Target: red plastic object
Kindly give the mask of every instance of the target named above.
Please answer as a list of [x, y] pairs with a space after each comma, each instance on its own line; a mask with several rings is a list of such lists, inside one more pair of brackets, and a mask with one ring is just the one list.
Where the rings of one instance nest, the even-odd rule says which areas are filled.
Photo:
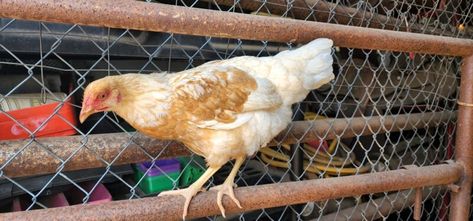
[[12, 206], [12, 212], [23, 211], [24, 211], [26, 207], [25, 202], [18, 197], [16, 197], [13, 199]]
[[[69, 204], [65, 196], [62, 192], [60, 192], [55, 194], [47, 196], [39, 197], [38, 202], [42, 204], [48, 208], [61, 207], [65, 206], [69, 206]], [[26, 196], [18, 196], [20, 197], [15, 197], [12, 202], [11, 211], [14, 212], [21, 211], [25, 211], [32, 204], [31, 199]], [[42, 208], [37, 205], [33, 205], [32, 210], [38, 209]]]
[[[32, 203], [30, 198], [26, 195], [22, 195], [24, 196], [19, 196], [14, 198], [12, 202], [11, 211], [14, 212], [20, 211], [24, 211], [31, 206]], [[39, 209], [42, 208], [37, 205], [33, 205], [30, 209], [31, 210]]]
[[[107, 202], [112, 201], [112, 197], [110, 193], [104, 185], [100, 183], [94, 190], [90, 195], [87, 204], [99, 204]], [[70, 204], [81, 204], [83, 199], [85, 195], [83, 192], [76, 188], [75, 188], [69, 192], [69, 200]], [[86, 191], [89, 192], [91, 191], [95, 184], [94, 182], [86, 182], [79, 185]]]
[[[71, 124], [76, 125], [76, 121], [73, 108], [69, 103], [64, 103], [64, 104], [57, 113], [61, 115], [64, 119], [56, 115], [53, 116], [39, 131], [35, 133], [35, 137], [40, 137], [61, 136], [72, 135], [76, 133], [75, 129], [69, 125], [66, 121], [70, 122]], [[54, 111], [59, 104], [57, 101], [53, 103], [32, 107], [6, 112], [21, 123], [22, 125], [31, 131], [35, 131], [44, 121], [48, 119], [50, 115], [54, 113]], [[29, 138], [29, 133], [4, 113], [0, 113], [0, 140], [19, 139]]]
[[[320, 149], [327, 151], [329, 148], [328, 142], [324, 140], [312, 140], [307, 142], [306, 143], [312, 147], [317, 150]], [[322, 141], [322, 143], [320, 142]]]
[[47, 207], [50, 208], [58, 207], [69, 206], [69, 204], [65, 196], [62, 192], [60, 192], [52, 195], [41, 197], [38, 201]]

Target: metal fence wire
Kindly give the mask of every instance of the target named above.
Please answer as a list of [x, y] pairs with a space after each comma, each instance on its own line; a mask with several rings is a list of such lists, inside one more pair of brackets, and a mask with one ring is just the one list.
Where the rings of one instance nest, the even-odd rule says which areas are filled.
[[[105, 188], [116, 201], [153, 196], [141, 183], [149, 182], [145, 176], [138, 176], [139, 166], [119, 163], [131, 155], [141, 155], [143, 161], [162, 161], [176, 146], [171, 143], [158, 151], [151, 151], [136, 139], [139, 135], [122, 119], [110, 112], [94, 115], [82, 125], [77, 122], [84, 87], [90, 82], [105, 76], [129, 73], [175, 72], [195, 67], [207, 61], [247, 55], [256, 56], [270, 56], [287, 49], [294, 48], [298, 44], [193, 36], [31, 21], [1, 18], [0, 23], [0, 123], [1, 132], [0, 156], [3, 160], [0, 169], [0, 206], [2, 212], [39, 209], [57, 206], [53, 202], [58, 196], [65, 198], [69, 204], [94, 203], [99, 192]], [[235, 180], [239, 187], [311, 179], [320, 179], [398, 169], [406, 165], [423, 166], [437, 164], [452, 158], [455, 149], [453, 141], [456, 122], [456, 103], [459, 87], [460, 58], [421, 54], [334, 47], [333, 51], [335, 80], [319, 89], [311, 92], [304, 102], [294, 106], [294, 120], [312, 122], [310, 127], [297, 137], [287, 134], [282, 136], [294, 140], [294, 144], [287, 144], [283, 141], [275, 142], [244, 163]], [[159, 0], [148, 4], [161, 3], [208, 9], [288, 18], [463, 38], [473, 38], [472, 2], [467, 0], [264, 0]], [[266, 209], [231, 215], [226, 218], [235, 220], [412, 220], [415, 190], [404, 190], [336, 199], [299, 205]], [[180, 172], [169, 172], [166, 166], [150, 167], [144, 171], [158, 170], [169, 184], [168, 189], [184, 187], [192, 181], [192, 175], [199, 174], [206, 167], [201, 158], [188, 151], [182, 153], [189, 158], [179, 158]], [[446, 220], [450, 203], [450, 196], [444, 188], [432, 187], [423, 189], [422, 220]], [[223, 183], [233, 164], [229, 163], [208, 182], [207, 187]], [[40, 170], [44, 162], [55, 162], [50, 174], [31, 176], [29, 170]], [[326, 128], [336, 130], [337, 134], [329, 134], [324, 130], [309, 130], [316, 125], [327, 124]], [[93, 134], [117, 133], [113, 139], [92, 139]], [[74, 165], [85, 156], [92, 158], [96, 165]], [[24, 170], [11, 174], [5, 173], [14, 163]], [[68, 172], [69, 167], [90, 169]], [[219, 215], [201, 219], [220, 220]], [[57, 138], [41, 139], [46, 134]], [[26, 157], [37, 160], [33, 162], [25, 161]], [[113, 146], [115, 151], [107, 152]]]

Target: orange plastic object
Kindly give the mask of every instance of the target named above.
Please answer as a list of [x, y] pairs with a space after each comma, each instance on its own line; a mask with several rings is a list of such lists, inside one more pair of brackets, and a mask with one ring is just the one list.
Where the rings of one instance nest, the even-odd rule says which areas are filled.
[[[73, 108], [69, 103], [65, 103], [60, 109], [40, 130], [35, 133], [35, 137], [40, 137], [61, 136], [72, 135], [76, 133], [75, 129], [69, 124], [77, 125]], [[45, 121], [52, 115], [59, 104], [58, 102], [52, 103], [6, 112], [18, 121], [25, 127], [32, 132], [34, 131]], [[31, 134], [4, 113], [0, 113], [0, 140], [20, 139], [29, 138]], [[62, 118], [58, 116], [58, 114], [62, 116]], [[66, 122], [70, 122], [70, 124]]]

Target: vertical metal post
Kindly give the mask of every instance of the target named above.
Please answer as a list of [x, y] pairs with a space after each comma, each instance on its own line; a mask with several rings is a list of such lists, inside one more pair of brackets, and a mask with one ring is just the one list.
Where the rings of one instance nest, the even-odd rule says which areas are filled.
[[423, 195], [422, 188], [418, 188], [416, 189], [415, 190], [415, 195], [414, 210], [414, 214], [413, 216], [414, 220], [419, 221], [421, 220], [422, 214], [422, 207]]
[[464, 167], [464, 174], [459, 184], [460, 188], [459, 192], [451, 192], [452, 200], [450, 214], [450, 220], [455, 221], [467, 221], [468, 219], [470, 206], [471, 192], [473, 177], [473, 96], [473, 55], [463, 58], [461, 73], [461, 82], [460, 87], [458, 114], [456, 138], [456, 143], [455, 160]]
[[[292, 173], [290, 173], [292, 182], [293, 181], [300, 181], [302, 176], [304, 172], [303, 162], [304, 158], [303, 157], [304, 155], [302, 149], [303, 148], [302, 144], [298, 143], [291, 145], [291, 150], [290, 148], [291, 156], [291, 165], [290, 169], [292, 170]], [[304, 115], [303, 110], [305, 110], [305, 106], [300, 103], [294, 105], [293, 114], [293, 120], [295, 121], [299, 121], [304, 120]]]
[[[291, 150], [290, 148], [291, 156], [291, 165], [290, 169], [292, 170], [292, 173], [290, 173], [292, 182], [293, 181], [298, 181], [302, 180], [301, 176], [303, 175], [304, 171], [303, 162], [304, 158], [304, 154], [302, 150], [303, 147], [301, 143], [291, 144]], [[294, 104], [293, 115], [293, 120], [297, 121], [302, 120], [304, 120], [304, 115], [303, 110], [305, 110], [305, 105], [299, 103], [295, 105]], [[296, 221], [294, 220], [299, 220], [299, 214], [297, 214], [302, 212], [303, 207], [302, 203], [298, 205], [293, 205], [294, 211], [291, 215], [291, 220]]]

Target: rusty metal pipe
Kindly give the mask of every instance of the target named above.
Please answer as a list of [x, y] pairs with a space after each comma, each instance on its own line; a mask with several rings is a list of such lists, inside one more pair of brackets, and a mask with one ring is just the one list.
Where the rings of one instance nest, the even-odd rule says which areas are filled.
[[[54, 157], [43, 148], [46, 148], [60, 158], [64, 160], [73, 155], [69, 161], [64, 165], [63, 171], [67, 171], [108, 166], [102, 160], [109, 162], [113, 161], [113, 165], [125, 164], [150, 160], [150, 156], [158, 156], [162, 158], [169, 158], [178, 156], [189, 155], [190, 151], [181, 144], [174, 142], [159, 141], [139, 134], [131, 138], [124, 133], [112, 133], [110, 134], [102, 134], [90, 135], [86, 138], [82, 136], [72, 136], [37, 139], [37, 142], [33, 142], [2, 170], [4, 174], [10, 177], [18, 177], [54, 173], [61, 167], [61, 161]], [[312, 140], [342, 138], [352, 137], [377, 133], [393, 132], [403, 130], [410, 130], [416, 128], [423, 128], [436, 127], [443, 122], [447, 122], [455, 119], [455, 112], [434, 112], [430, 113], [414, 114], [380, 117], [344, 119], [331, 119], [311, 121], [300, 121], [294, 122], [278, 136], [277, 141], [291, 144]], [[29, 140], [16, 140], [14, 141], [0, 141], [0, 165], [4, 164], [12, 156], [29, 142]], [[278, 144], [274, 140], [271, 145]], [[84, 148], [79, 148], [84, 144]]]
[[[390, 214], [401, 211], [408, 207], [414, 205], [417, 196], [416, 191], [410, 190], [404, 190], [406, 191], [392, 193], [382, 197], [377, 198], [373, 200], [366, 202], [325, 215], [315, 220], [310, 221], [344, 221], [348, 220], [352, 221], [373, 220], [381, 219], [388, 216]], [[438, 193], [443, 193], [446, 188], [438, 187], [430, 189], [425, 188], [422, 192], [422, 200], [424, 200], [437, 196]]]
[[392, 31], [297, 20], [291, 19], [268, 17], [184, 7], [154, 3], [124, 0], [104, 0], [100, 1], [78, 0], [2, 0], [0, 7], [0, 17], [63, 23], [70, 23], [94, 26], [102, 26], [114, 28], [126, 28], [138, 30], [162, 32], [170, 32], [180, 34], [269, 41], [280, 42], [307, 42], [319, 37], [325, 37], [333, 39], [336, 45], [342, 47], [423, 53], [456, 56], [464, 56], [472, 54], [473, 48], [473, 40]]
[[[389, 17], [387, 16], [337, 4], [321, 0], [295, 0], [291, 2], [290, 8], [286, 0], [241, 0], [237, 2], [244, 10], [255, 11], [260, 10], [264, 12], [266, 10], [261, 10], [262, 7], [269, 10], [272, 14], [278, 15], [282, 15], [287, 13], [297, 19], [310, 20], [314, 17], [316, 21], [329, 22], [332, 18], [339, 24], [348, 25], [399, 31], [407, 31], [408, 29], [404, 20], [402, 20], [393, 16]], [[421, 25], [421, 24], [414, 23], [409, 25], [409, 30], [418, 33], [424, 33], [442, 35], [446, 34], [453, 35], [453, 33], [433, 27]], [[203, 1], [231, 7], [237, 3], [233, 0], [205, 0]]]
[[[424, 113], [406, 114], [382, 117], [378, 116], [374, 117], [358, 117], [350, 119], [333, 119], [309, 121], [300, 121], [292, 124], [284, 131], [277, 136], [275, 140], [282, 141], [286, 143], [295, 143], [304, 141], [324, 139], [329, 140], [337, 138], [349, 138], [359, 136], [374, 134], [379, 134], [389, 132], [394, 132], [404, 130], [411, 130], [415, 128], [426, 128], [438, 126], [440, 123], [454, 120], [456, 116], [455, 112], [445, 111], [447, 112], [436, 112]], [[271, 144], [277, 144], [274, 140]]]
[[[461, 176], [463, 170], [461, 166], [455, 163], [398, 170], [342, 177], [281, 183], [237, 188], [235, 193], [243, 208], [238, 208], [228, 197], [224, 197], [223, 202], [227, 214], [231, 214], [258, 209], [298, 204], [311, 201], [318, 201], [372, 193], [400, 190], [428, 186], [447, 185], [457, 181]], [[182, 197], [166, 196], [162, 197], [154, 197], [132, 200], [117, 201], [96, 205], [78, 205], [74, 206], [31, 211], [0, 214], [0, 220], [127, 220], [180, 220], [184, 201]], [[216, 191], [208, 191], [198, 194], [191, 202], [187, 219], [221, 214], [216, 202]]]
[[455, 160], [464, 167], [465, 172], [463, 177], [459, 184], [460, 188], [459, 192], [452, 192], [452, 197], [450, 213], [450, 220], [460, 221], [464, 221], [468, 220], [470, 207], [471, 193], [473, 178], [473, 99], [473, 56], [464, 57], [461, 72], [460, 92], [458, 100], [459, 101], [456, 140]]
[[[168, 158], [191, 154], [188, 150], [179, 143], [156, 140], [140, 134], [138, 134], [131, 139], [126, 133], [111, 133], [109, 134], [102, 134], [88, 135], [87, 137], [79, 136], [56, 137], [40, 139], [28, 145], [15, 159], [2, 169], [3, 174], [10, 177], [17, 177], [55, 173], [61, 166], [61, 160], [65, 160], [71, 157], [64, 166], [62, 171], [66, 171], [104, 167], [108, 166], [106, 162], [111, 163], [113, 160], [113, 165], [118, 165], [151, 160], [150, 156], [159, 156], [161, 158]], [[0, 162], [3, 167], [6, 161], [23, 147], [28, 144], [29, 140], [17, 140], [15, 141], [0, 141], [0, 148], [2, 151], [0, 155]], [[57, 156], [57, 158], [52, 156], [51, 152]], [[49, 152], [45, 151], [46, 148]]]

